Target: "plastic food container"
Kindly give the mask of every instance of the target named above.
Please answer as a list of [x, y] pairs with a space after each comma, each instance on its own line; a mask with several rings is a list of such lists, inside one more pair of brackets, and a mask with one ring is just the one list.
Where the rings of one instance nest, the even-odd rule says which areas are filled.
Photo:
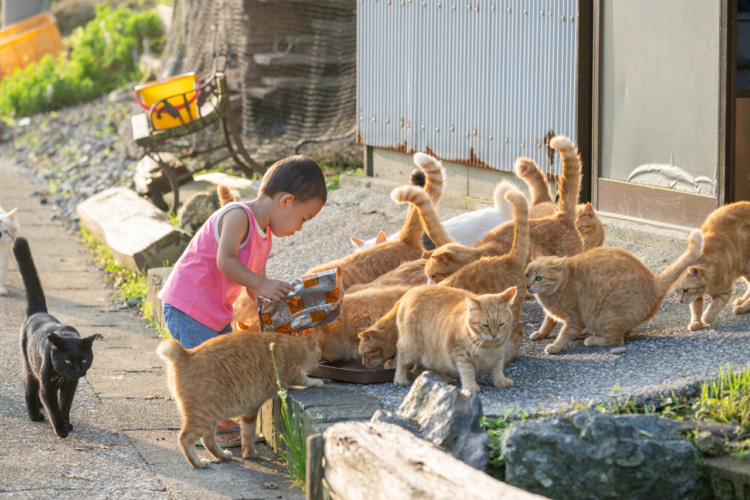
[[23, 68], [29, 64], [40, 60], [43, 56], [60, 52], [64, 49], [56, 19], [50, 12], [43, 12], [13, 24], [0, 31], [0, 79], [12, 73], [15, 68]]
[[[200, 79], [194, 72], [174, 76], [164, 81], [151, 82], [147, 84], [136, 86], [134, 92], [136, 100], [144, 109], [150, 110], [151, 106], [163, 99], [170, 98], [165, 101], [170, 105], [162, 104], [155, 110], [151, 117], [154, 128], [158, 130], [181, 126], [184, 122], [175, 114], [179, 113], [186, 125], [198, 117], [197, 98], [200, 92], [196, 90], [200, 85]], [[187, 98], [188, 106], [185, 106], [185, 98]], [[174, 115], [170, 114], [170, 110]]]

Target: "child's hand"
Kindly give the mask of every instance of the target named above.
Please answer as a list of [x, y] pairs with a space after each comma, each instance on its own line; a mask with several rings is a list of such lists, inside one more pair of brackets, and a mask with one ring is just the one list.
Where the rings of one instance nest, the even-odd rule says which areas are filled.
[[286, 297], [289, 292], [294, 290], [294, 287], [290, 284], [283, 281], [270, 279], [266, 279], [260, 289], [258, 290], [259, 294], [272, 300], [277, 301]]

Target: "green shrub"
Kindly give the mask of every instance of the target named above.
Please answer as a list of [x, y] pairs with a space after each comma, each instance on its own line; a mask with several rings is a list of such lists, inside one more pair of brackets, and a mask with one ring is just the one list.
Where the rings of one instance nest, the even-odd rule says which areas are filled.
[[154, 52], [158, 52], [161, 47], [163, 35], [158, 15], [154, 12], [135, 13], [121, 9], [111, 11], [105, 2], [96, 7], [96, 18], [84, 27], [78, 27], [68, 39], [71, 47], [69, 56], [61, 55], [55, 57], [49, 55], [23, 69], [17, 69], [9, 76], [0, 81], [0, 115], [28, 115], [57, 109], [94, 98], [138, 78], [137, 55], [142, 49], [143, 40], [148, 38]]

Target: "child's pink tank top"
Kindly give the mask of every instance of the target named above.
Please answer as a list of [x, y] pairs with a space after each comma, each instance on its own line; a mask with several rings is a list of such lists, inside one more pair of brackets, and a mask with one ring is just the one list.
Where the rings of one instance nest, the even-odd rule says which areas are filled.
[[237, 258], [256, 274], [262, 274], [271, 249], [271, 231], [263, 232], [257, 223], [251, 210], [244, 203], [232, 202], [210, 216], [191, 240], [186, 250], [178, 260], [159, 295], [160, 299], [214, 330], [219, 331], [232, 321], [233, 313], [232, 305], [242, 290], [242, 286], [230, 280], [218, 269], [216, 261], [219, 238], [218, 226], [221, 218], [229, 209], [239, 207], [245, 210], [249, 219], [248, 237], [240, 246]]

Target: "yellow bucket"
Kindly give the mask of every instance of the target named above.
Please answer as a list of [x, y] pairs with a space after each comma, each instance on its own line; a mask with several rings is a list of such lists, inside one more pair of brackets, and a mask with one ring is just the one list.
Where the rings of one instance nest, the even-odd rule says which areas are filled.
[[0, 79], [11, 74], [15, 68], [23, 68], [29, 64], [37, 61], [47, 54], [53, 54], [61, 52], [64, 48], [62, 42], [56, 19], [51, 13], [45, 11], [0, 30]]
[[[134, 92], [136, 100], [144, 109], [149, 110], [154, 104], [163, 99], [168, 98], [165, 102], [172, 106], [166, 106], [162, 104], [152, 113], [151, 118], [154, 128], [158, 130], [171, 128], [183, 125], [179, 117], [170, 115], [170, 107], [173, 114], [179, 113], [186, 125], [198, 117], [197, 98], [199, 93], [196, 89], [200, 86], [200, 79], [194, 72], [174, 76], [164, 81], [136, 86]], [[187, 98], [188, 106], [184, 105]]]

